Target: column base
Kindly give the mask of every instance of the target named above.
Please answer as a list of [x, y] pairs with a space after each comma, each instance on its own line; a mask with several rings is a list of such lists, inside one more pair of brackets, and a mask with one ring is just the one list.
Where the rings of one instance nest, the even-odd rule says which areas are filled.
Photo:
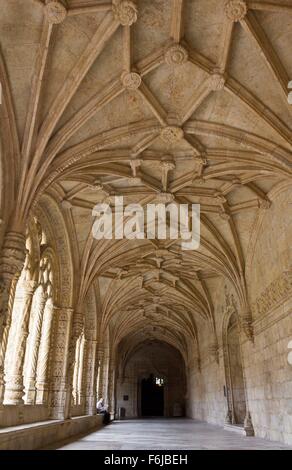
[[23, 383], [23, 377], [16, 376], [7, 380], [5, 390], [4, 401], [2, 402], [6, 405], [23, 405], [24, 403], [23, 397], [25, 395]]

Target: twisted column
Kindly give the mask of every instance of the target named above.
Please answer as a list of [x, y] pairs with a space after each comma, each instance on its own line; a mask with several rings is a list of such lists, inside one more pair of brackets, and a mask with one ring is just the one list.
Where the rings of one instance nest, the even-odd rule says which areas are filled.
[[52, 329], [54, 314], [55, 309], [53, 303], [52, 298], [49, 298], [46, 303], [43, 316], [43, 317], [40, 346], [38, 356], [36, 379], [36, 404], [43, 404], [47, 402], [49, 389], [49, 362], [51, 343]]
[[16, 278], [12, 281], [10, 294], [9, 299], [9, 304], [8, 313], [4, 322], [3, 329], [2, 342], [0, 345], [0, 405], [3, 403], [5, 387], [4, 373], [5, 361], [9, 335], [12, 319], [12, 314], [13, 306], [18, 278]]
[[38, 359], [39, 350], [41, 338], [43, 315], [46, 302], [46, 295], [43, 289], [43, 285], [39, 285], [34, 294], [33, 309], [33, 321], [31, 326], [32, 328], [30, 332], [28, 357], [27, 360], [27, 369], [25, 377], [26, 400], [26, 404], [35, 404], [36, 391], [35, 387], [36, 371]]
[[15, 335], [13, 339], [13, 358], [9, 366], [6, 383], [4, 399], [5, 404], [17, 405], [25, 403], [23, 400], [24, 392], [23, 369], [25, 354], [27, 338], [29, 331], [29, 320], [33, 296], [37, 285], [35, 281], [22, 281], [17, 287], [16, 293], [14, 314], [16, 319], [15, 331]]
[[11, 322], [12, 309], [13, 303], [17, 280], [19, 277], [24, 265], [26, 251], [25, 248], [25, 237], [23, 234], [15, 232], [8, 232], [5, 237], [0, 258], [0, 319], [0, 406], [3, 401], [5, 384], [4, 379], [4, 365], [9, 333]]

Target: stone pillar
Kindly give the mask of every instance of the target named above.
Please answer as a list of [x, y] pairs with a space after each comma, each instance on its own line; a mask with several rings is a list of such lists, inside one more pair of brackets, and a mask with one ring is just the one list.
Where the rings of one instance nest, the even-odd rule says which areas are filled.
[[0, 406], [3, 401], [4, 395], [4, 365], [9, 332], [11, 321], [11, 317], [13, 301], [13, 295], [11, 296], [13, 281], [15, 287], [18, 276], [19, 277], [24, 265], [26, 251], [25, 248], [25, 237], [23, 234], [15, 232], [8, 232], [5, 237], [0, 258], [0, 270], [1, 274], [0, 281]]
[[86, 374], [85, 371], [87, 363], [86, 360], [86, 356], [87, 340], [85, 340], [84, 335], [81, 335], [79, 343], [79, 357], [78, 355], [79, 360], [77, 374], [77, 403], [84, 405], [83, 401], [85, 394], [85, 378]]
[[97, 393], [97, 398], [98, 400], [103, 397], [104, 399], [104, 370], [105, 362], [104, 351], [103, 347], [99, 347], [98, 352], [98, 366], [99, 364], [98, 373]]
[[7, 376], [4, 399], [4, 404], [16, 405], [23, 404], [24, 388], [23, 373], [23, 369], [27, 339], [29, 331], [29, 321], [33, 296], [37, 285], [35, 281], [20, 281], [17, 286], [13, 316], [15, 316], [15, 335], [13, 339], [13, 357], [7, 372]]
[[5, 387], [4, 372], [5, 364], [5, 360], [7, 349], [9, 335], [11, 324], [12, 318], [12, 314], [13, 306], [18, 279], [16, 277], [12, 282], [9, 301], [9, 308], [7, 316], [4, 325], [2, 338], [2, 342], [0, 345], [0, 407], [3, 402]]
[[49, 361], [51, 349], [52, 329], [54, 314], [55, 310], [53, 304], [52, 298], [49, 298], [47, 301], [44, 309], [40, 345], [38, 355], [36, 374], [35, 380], [36, 380], [35, 386], [36, 392], [36, 404], [42, 404], [47, 403], [48, 399], [49, 387]]
[[84, 374], [85, 378], [85, 414], [92, 415], [96, 414], [96, 391], [97, 369], [96, 365], [97, 361], [97, 341], [93, 340], [86, 340], [85, 348], [86, 354], [85, 353], [86, 374]]
[[68, 354], [68, 362], [66, 378], [67, 388], [67, 392], [65, 408], [65, 419], [71, 418], [71, 408], [73, 380], [73, 376], [74, 372], [76, 351], [77, 342], [82, 332], [83, 326], [83, 314], [79, 313], [74, 313], [72, 329], [71, 338], [70, 338]]
[[110, 360], [108, 375], [108, 398], [109, 412], [112, 420], [113, 418], [114, 420], [115, 410], [115, 370], [114, 363]]
[[29, 347], [27, 361], [25, 379], [26, 398], [25, 400], [26, 404], [35, 404], [36, 392], [35, 386], [36, 372], [37, 365], [41, 338], [42, 326], [44, 310], [46, 302], [46, 295], [42, 285], [39, 285], [35, 292], [32, 307], [33, 305], [31, 328], [29, 339]]
[[76, 341], [76, 345], [75, 349], [73, 369], [72, 390], [72, 398], [71, 402], [72, 406], [78, 404], [78, 384], [79, 366], [80, 366], [79, 362], [81, 346], [81, 339], [79, 336]]
[[217, 337], [214, 326], [212, 326], [212, 330], [210, 335], [209, 352], [210, 355], [213, 360], [215, 360], [216, 363], [219, 364], [219, 350]]
[[73, 319], [73, 310], [70, 308], [54, 308], [54, 314], [52, 336], [53, 340], [52, 363], [51, 381], [49, 398], [50, 414], [51, 418], [56, 419], [64, 419], [66, 416], [66, 410], [68, 391], [68, 386], [66, 373], [69, 360], [69, 347], [72, 321]]

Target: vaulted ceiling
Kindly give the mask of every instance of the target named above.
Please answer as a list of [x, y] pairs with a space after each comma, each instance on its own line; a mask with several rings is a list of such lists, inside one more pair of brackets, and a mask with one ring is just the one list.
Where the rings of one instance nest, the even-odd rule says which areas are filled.
[[[7, 170], [16, 220], [24, 220], [45, 191], [51, 192], [71, 221], [80, 270], [79, 308], [92, 284], [98, 286], [104, 327], [110, 326], [116, 345], [127, 335], [131, 345], [150, 337], [162, 339], [176, 346], [185, 354], [188, 338], [197, 338], [197, 324], [206, 321], [214, 328], [213, 288], [219, 277], [231, 284], [243, 309], [249, 309], [245, 273], [252, 229], [260, 212], [270, 208], [269, 192], [276, 186], [291, 178], [291, 160], [292, 108], [288, 103], [288, 83], [292, 73], [291, 49], [292, 37], [292, 2], [288, 0], [251, 1], [233, 0], [146, 0], [128, 1], [68, 0], [64, 2], [33, 0], [0, 0], [0, 27], [1, 47], [0, 76], [6, 101], [2, 110], [3, 136], [7, 143], [7, 162], [14, 162]], [[125, 201], [144, 204], [161, 201], [201, 204], [201, 245], [198, 251], [182, 251], [180, 241], [139, 240], [95, 241], [91, 235], [93, 206], [100, 201], [112, 202], [115, 195], [124, 196]]]

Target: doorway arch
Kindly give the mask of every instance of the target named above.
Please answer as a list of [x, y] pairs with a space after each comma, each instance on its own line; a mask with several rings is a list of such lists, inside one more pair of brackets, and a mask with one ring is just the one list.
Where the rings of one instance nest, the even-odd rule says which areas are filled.
[[165, 396], [164, 398], [165, 387], [164, 378], [158, 377], [151, 373], [148, 378], [143, 378], [141, 381], [141, 416], [144, 417], [164, 416], [164, 406]]
[[118, 378], [116, 391], [117, 409], [124, 408], [126, 417], [130, 417], [161, 416], [168, 417], [184, 415], [186, 390], [185, 367], [184, 359], [179, 351], [172, 346], [162, 341], [156, 340], [142, 342], [135, 347], [121, 368], [121, 374]]

